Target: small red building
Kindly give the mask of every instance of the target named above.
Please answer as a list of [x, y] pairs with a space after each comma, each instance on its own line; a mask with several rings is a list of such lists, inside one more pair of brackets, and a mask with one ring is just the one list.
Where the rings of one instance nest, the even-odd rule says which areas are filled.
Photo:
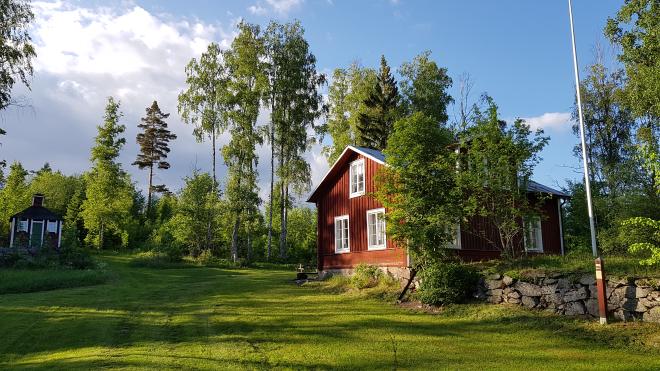
[[[307, 201], [316, 204], [318, 219], [317, 237], [318, 271], [349, 271], [360, 263], [382, 266], [393, 272], [407, 268], [410, 263], [405, 249], [397, 246], [386, 236], [384, 215], [387, 211], [377, 200], [370, 196], [374, 191], [374, 177], [378, 169], [385, 164], [385, 158], [382, 152], [370, 148], [348, 146], [333, 165]], [[545, 201], [542, 208], [545, 215], [533, 221], [524, 240], [524, 247], [528, 253], [563, 254], [563, 237], [561, 215], [561, 200], [567, 198], [566, 194], [535, 182], [530, 181], [528, 187], [530, 198], [540, 194], [550, 195]], [[487, 240], [497, 240], [495, 230], [486, 221], [475, 218], [469, 224], [470, 231], [465, 231], [458, 227], [456, 233], [457, 237], [453, 247], [460, 256], [469, 260], [480, 260], [500, 257], [500, 251]]]

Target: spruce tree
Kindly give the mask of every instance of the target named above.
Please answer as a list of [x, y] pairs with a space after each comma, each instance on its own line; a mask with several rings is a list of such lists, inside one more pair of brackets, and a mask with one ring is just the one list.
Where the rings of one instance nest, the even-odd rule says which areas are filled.
[[176, 139], [177, 136], [169, 131], [166, 121], [170, 114], [162, 112], [159, 107], [157, 101], [154, 101], [150, 107], [146, 108], [146, 116], [141, 119], [142, 123], [137, 126], [144, 131], [137, 134], [136, 140], [140, 147], [140, 151], [135, 162], [132, 163], [140, 169], [149, 169], [147, 200], [147, 213], [151, 210], [153, 192], [166, 192], [167, 188], [163, 185], [153, 185], [153, 179], [154, 167], [161, 169], [170, 169], [170, 164], [165, 160], [170, 152], [169, 141]]
[[392, 131], [394, 122], [398, 117], [398, 113], [399, 95], [395, 80], [391, 74], [390, 69], [384, 56], [381, 56], [381, 64], [377, 80], [369, 96], [364, 103], [367, 108], [367, 112], [362, 112], [358, 119], [357, 132], [357, 144], [363, 146], [380, 150], [385, 149], [389, 135]]

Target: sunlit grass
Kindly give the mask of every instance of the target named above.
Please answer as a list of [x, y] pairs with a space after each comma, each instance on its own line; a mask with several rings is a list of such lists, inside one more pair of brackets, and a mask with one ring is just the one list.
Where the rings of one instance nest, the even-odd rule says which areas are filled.
[[278, 270], [199, 268], [167, 269], [163, 270], [129, 267], [127, 256], [104, 257], [115, 278], [101, 285], [33, 293], [0, 295], [0, 369], [94, 369], [111, 368], [134, 369], [418, 369], [651, 369], [660, 367], [660, 326], [649, 324], [616, 324], [604, 327], [595, 323], [510, 307], [481, 304], [449, 306], [435, 315], [398, 308], [390, 301], [376, 300], [353, 293], [341, 294], [325, 291], [316, 285], [298, 287], [291, 282], [296, 273]]

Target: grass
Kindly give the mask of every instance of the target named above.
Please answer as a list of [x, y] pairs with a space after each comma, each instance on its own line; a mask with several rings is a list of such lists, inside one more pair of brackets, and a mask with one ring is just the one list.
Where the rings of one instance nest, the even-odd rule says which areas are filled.
[[378, 300], [324, 292], [317, 286], [297, 286], [291, 283], [294, 273], [279, 270], [207, 268], [203, 267], [159, 270], [131, 267], [127, 256], [102, 257], [115, 277], [102, 285], [24, 294], [0, 295], [0, 369], [199, 369], [456, 369], [467, 370], [500, 369], [599, 370], [660, 368], [660, 326], [640, 323], [620, 323], [608, 326], [511, 307], [480, 304], [450, 306], [434, 315], [401, 308]]
[[[496, 260], [484, 262], [474, 263], [480, 270], [496, 273], [506, 273], [510, 275], [520, 277], [537, 273], [544, 272], [562, 273], [572, 275], [589, 274], [593, 274], [595, 270], [594, 258], [590, 255], [570, 255], [564, 256], [546, 255], [537, 256], [517, 259], [508, 261], [504, 260]], [[607, 256], [603, 258], [606, 275], [621, 277], [643, 277], [660, 278], [660, 267], [656, 266], [644, 266], [639, 264], [639, 259], [633, 257], [623, 256]]]
[[17, 293], [25, 293], [67, 288], [96, 285], [106, 282], [110, 276], [107, 272], [99, 270], [48, 269], [0, 269], [0, 294]]

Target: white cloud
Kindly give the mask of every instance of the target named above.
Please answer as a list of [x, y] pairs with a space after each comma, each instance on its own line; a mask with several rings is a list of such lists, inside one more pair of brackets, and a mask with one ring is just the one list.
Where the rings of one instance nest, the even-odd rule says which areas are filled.
[[36, 17], [31, 33], [36, 47], [35, 74], [31, 91], [17, 89], [16, 94], [28, 96], [32, 110], [15, 108], [1, 113], [2, 126], [9, 132], [0, 149], [0, 157], [10, 161], [19, 160], [29, 169], [39, 168], [46, 160], [55, 168], [68, 173], [80, 173], [89, 167], [89, 151], [96, 133], [96, 126], [101, 123], [107, 96], [113, 96], [121, 100], [122, 122], [127, 128], [125, 135], [127, 143], [120, 157], [124, 167], [132, 173], [133, 179], [143, 186], [145, 174], [129, 164], [134, 161], [138, 148], [135, 142], [139, 120], [153, 100], [158, 100], [162, 110], [171, 114], [168, 121], [170, 129], [179, 136], [173, 143], [169, 160], [173, 168], [158, 173], [158, 180], [177, 190], [183, 177], [194, 166], [210, 170], [210, 144], [196, 143], [191, 133], [192, 129], [182, 123], [177, 113], [177, 96], [185, 87], [184, 67], [191, 58], [199, 56], [213, 40], [226, 48], [233, 38], [233, 21], [224, 27], [220, 25], [156, 15], [138, 6], [131, 5], [118, 9], [84, 7], [70, 2], [35, 2], [33, 6]]
[[531, 117], [527, 117], [523, 118], [530, 127], [530, 128], [534, 130], [539, 129], [558, 131], [564, 131], [570, 129], [572, 124], [571, 114], [567, 112], [548, 112], [550, 113], [545, 113], [539, 116]]
[[[146, 173], [130, 165], [135, 159], [138, 149], [134, 139], [137, 133], [137, 125], [146, 107], [157, 99], [162, 110], [171, 114], [168, 120], [169, 127], [178, 137], [172, 144], [172, 150], [168, 159], [172, 166], [169, 170], [157, 172], [155, 181], [176, 190], [182, 186], [182, 178], [196, 168], [211, 172], [211, 143], [197, 143], [192, 135], [192, 128], [182, 123], [177, 112], [177, 96], [185, 87], [185, 66], [191, 58], [199, 56], [213, 40], [225, 49], [233, 41], [236, 18], [225, 24], [209, 24], [201, 21], [157, 15], [135, 5], [117, 9], [85, 7], [72, 2], [33, 2], [36, 17], [32, 32], [37, 54], [31, 92], [19, 87], [15, 94], [28, 96], [33, 109], [13, 109], [0, 112], [0, 126], [9, 132], [0, 145], [0, 158], [21, 161], [27, 169], [38, 169], [46, 162], [68, 174], [80, 173], [89, 168], [89, 151], [102, 119], [107, 97], [112, 96], [121, 99], [122, 123], [128, 127], [124, 135], [127, 141], [119, 160], [142, 189], [146, 188]], [[265, 145], [257, 149], [259, 157], [259, 184], [262, 196], [267, 196], [270, 178], [270, 148]], [[327, 165], [320, 153], [320, 147], [316, 146], [306, 156], [310, 162], [314, 184], [324, 175]], [[218, 177], [222, 183], [226, 170], [218, 152]], [[218, 147], [228, 142], [229, 136], [225, 134], [218, 138]], [[267, 123], [267, 112], [262, 112], [260, 123]], [[295, 5], [283, 4], [279, 9], [285, 10]]]
[[278, 15], [282, 16], [286, 16], [291, 11], [299, 7], [305, 0], [265, 0], [265, 4], [261, 1], [259, 1], [255, 4], [248, 7], [247, 9], [253, 14], [262, 16], [267, 14], [271, 12], [271, 11]]

